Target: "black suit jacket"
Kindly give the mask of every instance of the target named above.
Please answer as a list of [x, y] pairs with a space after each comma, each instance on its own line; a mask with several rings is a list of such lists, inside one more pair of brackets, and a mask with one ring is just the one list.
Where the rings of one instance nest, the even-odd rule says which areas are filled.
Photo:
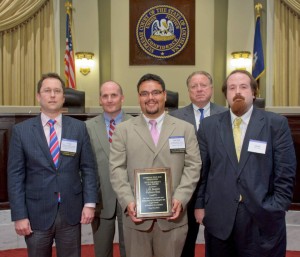
[[78, 143], [75, 156], [68, 156], [61, 153], [59, 158], [58, 169], [55, 168], [43, 129], [40, 114], [36, 117], [25, 121], [14, 126], [10, 143], [8, 163], [8, 189], [12, 220], [14, 221], [26, 218], [30, 219], [31, 229], [45, 230], [50, 228], [54, 221], [56, 216], [58, 199], [57, 192], [61, 193], [61, 202], [60, 207], [69, 224], [74, 225], [80, 223], [82, 209], [84, 203], [97, 203], [97, 183], [96, 168], [88, 133], [84, 122], [66, 116], [62, 116], [62, 138], [74, 140]]
[[[203, 120], [198, 132], [203, 168], [195, 208], [205, 208], [205, 216], [203, 222], [209, 233], [223, 240], [227, 239], [232, 231], [239, 202], [239, 196], [242, 195], [244, 203], [261, 230], [262, 234], [272, 235], [285, 224], [285, 212], [291, 203], [296, 166], [296, 160], [293, 142], [286, 117], [254, 108], [244, 139], [239, 163], [236, 156], [231, 122], [230, 111], [209, 117]], [[267, 143], [265, 154], [248, 152], [249, 140], [256, 140]]]

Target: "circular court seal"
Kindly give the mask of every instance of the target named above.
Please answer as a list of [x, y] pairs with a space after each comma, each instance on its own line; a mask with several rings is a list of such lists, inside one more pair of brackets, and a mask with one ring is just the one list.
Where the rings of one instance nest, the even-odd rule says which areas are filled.
[[136, 36], [138, 43], [141, 48], [146, 54], [159, 59], [164, 59], [173, 57], [178, 54], [183, 50], [187, 43], [189, 38], [189, 27], [186, 19], [184, 15], [177, 9], [173, 7], [165, 5], [157, 5], [145, 11], [138, 21], [136, 29]]

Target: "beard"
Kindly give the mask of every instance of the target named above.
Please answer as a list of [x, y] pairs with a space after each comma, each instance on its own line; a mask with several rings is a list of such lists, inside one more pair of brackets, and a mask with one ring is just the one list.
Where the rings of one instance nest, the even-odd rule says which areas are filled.
[[233, 102], [232, 106], [230, 106], [231, 109], [234, 114], [239, 117], [246, 113], [247, 109], [247, 105], [246, 104], [245, 99], [244, 97], [240, 95], [236, 95], [233, 99]]

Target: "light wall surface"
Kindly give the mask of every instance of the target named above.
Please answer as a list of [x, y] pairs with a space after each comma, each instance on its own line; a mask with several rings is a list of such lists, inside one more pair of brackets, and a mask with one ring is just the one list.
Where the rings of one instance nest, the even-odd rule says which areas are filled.
[[[197, 70], [206, 70], [214, 76], [219, 74], [213, 74], [216, 58], [214, 45], [215, 47], [214, 22], [219, 17], [215, 17], [215, 5], [224, 0], [196, 0], [195, 18], [195, 47], [196, 61], [195, 65], [129, 65], [129, 0], [110, 0], [110, 29], [111, 51], [110, 55], [111, 59], [110, 68], [110, 79], [114, 80], [120, 83], [124, 90], [125, 98], [124, 106], [138, 106], [136, 84], [140, 77], [146, 73], [154, 73], [159, 75], [164, 79], [167, 89], [179, 92], [179, 105], [184, 106], [190, 103], [186, 86], [186, 79], [189, 74]], [[74, 38], [74, 47], [75, 51], [87, 51], [95, 53], [95, 65], [90, 74], [84, 76], [77, 70], [76, 76], [77, 82], [77, 88], [86, 92], [86, 107], [98, 106], [99, 86], [101, 79], [99, 68], [99, 63], [101, 59], [99, 48], [102, 44], [99, 41], [99, 24], [101, 24], [103, 18], [98, 16], [98, 4], [107, 0], [91, 0], [87, 1], [73, 0]], [[252, 53], [254, 30], [254, 4], [253, 0], [242, 1], [238, 0], [228, 0], [228, 9], [223, 12], [228, 12], [227, 31], [227, 45], [223, 46], [227, 55], [227, 60], [222, 56], [228, 65], [224, 64], [224, 74], [230, 73], [229, 61], [231, 57], [231, 52], [241, 50], [246, 50]], [[220, 81], [215, 87], [215, 91], [216, 99], [219, 99], [217, 103], [224, 105]]]

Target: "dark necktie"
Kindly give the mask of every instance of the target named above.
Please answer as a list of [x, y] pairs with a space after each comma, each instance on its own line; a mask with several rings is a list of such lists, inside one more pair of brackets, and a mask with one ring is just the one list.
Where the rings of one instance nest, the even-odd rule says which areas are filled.
[[200, 114], [200, 123], [204, 118], [204, 109], [203, 108], [199, 108]]
[[112, 137], [115, 127], [115, 120], [113, 119], [110, 120], [109, 133], [109, 142], [112, 143]]
[[48, 122], [48, 124], [50, 127], [50, 141], [49, 145], [51, 156], [52, 154], [53, 161], [55, 165], [56, 169], [58, 166], [58, 162], [60, 151], [59, 143], [58, 140], [57, 135], [55, 130], [54, 125], [56, 122], [55, 120], [51, 120], [51, 118]]

